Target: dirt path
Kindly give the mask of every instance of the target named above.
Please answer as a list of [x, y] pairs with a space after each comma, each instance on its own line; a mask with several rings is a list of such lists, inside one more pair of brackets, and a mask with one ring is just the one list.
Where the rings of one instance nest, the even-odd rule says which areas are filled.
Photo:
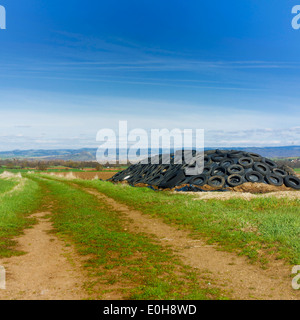
[[49, 219], [42, 218], [50, 212], [42, 212], [31, 216], [38, 218], [38, 223], [30, 229], [26, 229], [23, 235], [15, 239], [18, 243], [18, 249], [27, 253], [25, 255], [10, 257], [11, 258], [0, 259], [0, 265], [4, 266], [6, 270], [6, 290], [0, 290], [0, 300], [6, 300], [70, 300], [87, 298], [85, 292], [82, 288], [85, 278], [82, 272], [77, 258], [72, 247], [66, 247], [65, 243], [54, 235], [48, 232], [52, 230], [52, 225]]
[[216, 246], [206, 245], [204, 241], [200, 240], [192, 240], [188, 232], [180, 230], [166, 224], [159, 219], [150, 217], [128, 207], [103, 194], [92, 189], [84, 189], [89, 193], [94, 195], [111, 206], [115, 210], [125, 214], [131, 221], [129, 228], [133, 231], [138, 232], [142, 232], [154, 235], [164, 244], [172, 247], [181, 258], [184, 263], [205, 272], [209, 271], [211, 277], [216, 282], [219, 287], [223, 287], [235, 299], [289, 299], [300, 300], [300, 292], [292, 289], [291, 284], [291, 269], [283, 264], [283, 262], [273, 263], [266, 271], [258, 266], [249, 264], [246, 258], [235, 255], [236, 254], [218, 251]]

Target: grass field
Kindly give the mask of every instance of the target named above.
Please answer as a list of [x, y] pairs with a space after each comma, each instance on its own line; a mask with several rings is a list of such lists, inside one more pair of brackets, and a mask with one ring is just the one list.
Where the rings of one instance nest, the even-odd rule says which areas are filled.
[[147, 188], [120, 187], [120, 185], [114, 185], [108, 182], [88, 181], [79, 181], [81, 185], [94, 187], [103, 193], [115, 199], [147, 214], [160, 217], [166, 222], [191, 230], [194, 237], [205, 237], [209, 243], [218, 243], [223, 249], [231, 251], [235, 250], [240, 254], [248, 256], [252, 261], [259, 260], [263, 263], [267, 262], [271, 255], [277, 258], [283, 258], [293, 264], [300, 264], [300, 201], [287, 199], [267, 198], [254, 199], [250, 201], [239, 199], [233, 199], [225, 201], [214, 199], [203, 201], [195, 201], [193, 195], [178, 195], [165, 192], [156, 192]]
[[[137, 234], [127, 231], [126, 227], [127, 221], [115, 211], [89, 194], [67, 183], [48, 178], [38, 178], [36, 176], [32, 179], [37, 182], [45, 189], [50, 191], [45, 200], [54, 204], [53, 218], [55, 230], [67, 241], [75, 243], [77, 249], [80, 254], [89, 258], [85, 265], [92, 280], [86, 286], [87, 290], [93, 295], [100, 299], [103, 292], [103, 286], [107, 286], [122, 282], [122, 287], [119, 291], [126, 299], [212, 299], [225, 298], [216, 290], [205, 288], [205, 283], [199, 283], [196, 273], [192, 269], [185, 266], [168, 250], [162, 247], [152, 238], [143, 234]], [[102, 290], [98, 289], [101, 283]]]
[[[50, 172], [48, 173], [55, 172], [85, 172], [85, 170], [77, 169], [72, 168], [72, 169], [65, 168], [60, 168], [58, 169], [54, 167], [53, 168], [49, 168], [43, 171], [41, 171], [34, 169], [30, 168], [20, 169], [9, 169], [4, 167], [0, 167], [0, 174], [4, 172], [5, 171], [15, 173], [21, 172], [22, 173], [26, 173], [29, 171], [31, 171], [37, 173]], [[99, 171], [95, 170], [87, 171], [88, 172], [117, 172], [121, 170], [117, 168], [115, 170], [113, 169], [104, 169]]]
[[4, 194], [4, 193], [8, 192], [16, 186], [18, 185], [18, 181], [14, 179], [1, 179], [0, 188], [0, 194]]
[[41, 195], [40, 189], [37, 183], [28, 179], [4, 178], [6, 179], [0, 179], [0, 256], [5, 257], [22, 253], [14, 249], [15, 242], [11, 239], [20, 234], [24, 228], [34, 224], [34, 219], [27, 218], [28, 215], [34, 212], [40, 205]]
[[253, 199], [249, 201], [240, 199], [233, 199], [222, 201], [216, 199], [204, 200], [195, 200], [195, 195], [159, 192], [146, 188], [137, 188], [96, 180], [91, 181], [75, 179], [71, 180], [42, 174], [23, 174], [23, 178], [10, 178], [0, 179], [0, 258], [22, 253], [14, 248], [13, 238], [35, 223], [35, 219], [27, 217], [32, 213], [51, 204], [51, 218], [57, 235], [65, 241], [66, 246], [74, 245], [77, 253], [86, 259], [84, 266], [90, 276], [84, 287], [92, 298], [100, 299], [113, 288], [114, 294], [118, 294], [117, 298], [136, 299], [221, 299], [227, 298], [221, 287], [214, 285], [209, 287], [208, 283], [214, 283], [209, 274], [202, 274], [183, 263], [171, 249], [161, 245], [157, 238], [145, 233], [135, 232], [130, 229], [130, 221], [122, 214], [100, 199], [87, 192], [87, 190], [95, 190], [149, 217], [155, 217], [167, 224], [189, 232], [191, 240], [203, 239], [208, 244], [216, 244], [221, 250], [248, 257], [250, 261], [268, 269], [268, 262], [277, 259], [293, 264], [300, 264], [300, 200], [278, 199], [274, 197]]

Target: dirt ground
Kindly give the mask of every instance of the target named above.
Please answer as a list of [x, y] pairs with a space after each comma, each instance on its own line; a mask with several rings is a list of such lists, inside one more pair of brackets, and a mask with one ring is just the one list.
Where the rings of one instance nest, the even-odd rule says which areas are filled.
[[82, 287], [86, 279], [80, 265], [80, 259], [75, 253], [74, 249], [70, 246], [66, 246], [64, 242], [50, 233], [52, 226], [49, 219], [42, 218], [50, 212], [42, 212], [31, 216], [37, 218], [38, 223], [31, 228], [25, 230], [24, 234], [15, 239], [18, 244], [17, 249], [27, 253], [20, 256], [15, 256], [4, 259], [0, 259], [0, 265], [4, 266], [6, 270], [6, 290], [0, 290], [0, 300], [75, 300], [87, 298], [86, 294]]
[[[108, 204], [112, 209], [124, 214], [128, 218], [127, 227], [132, 232], [142, 232], [156, 238], [160, 244], [167, 247], [180, 257], [183, 263], [198, 270], [200, 278], [209, 279], [211, 286], [225, 290], [226, 294], [233, 299], [277, 299], [300, 300], [300, 292], [291, 289], [291, 267], [280, 261], [271, 262], [268, 269], [264, 270], [257, 265], [250, 265], [246, 257], [240, 257], [233, 253], [223, 252], [216, 246], [207, 244], [202, 240], [193, 240], [188, 231], [180, 230], [176, 227], [165, 224], [161, 219], [147, 216], [120, 203], [93, 189], [82, 189]], [[0, 260], [0, 264], [7, 269], [7, 290], [0, 290], [0, 300], [75, 300], [88, 298], [82, 286], [88, 281], [85, 273], [82, 268], [83, 259], [75, 253], [73, 246], [68, 246], [61, 240], [51, 233], [52, 225], [47, 216], [51, 211], [51, 205], [49, 205], [48, 212], [42, 212], [34, 215], [39, 222], [31, 228], [25, 230], [23, 235], [16, 238], [18, 245], [17, 249], [24, 251], [26, 254]], [[206, 194], [214, 195], [214, 193], [196, 193], [197, 197]], [[107, 295], [106, 299], [115, 298]]]
[[[166, 224], [161, 219], [151, 217], [120, 203], [93, 189], [82, 189], [108, 204], [112, 209], [124, 214], [128, 219], [127, 228], [133, 232], [142, 232], [156, 238], [160, 244], [167, 247], [180, 257], [183, 263], [199, 271], [199, 277], [204, 277], [210, 279], [212, 287], [223, 289], [230, 298], [237, 299], [267, 299], [300, 300], [300, 292], [291, 289], [291, 268], [282, 261], [271, 261], [268, 268], [264, 270], [257, 265], [249, 263], [246, 257], [240, 257], [233, 253], [220, 251], [218, 247], [213, 245], [207, 245], [204, 240], [194, 240], [188, 232]], [[73, 247], [68, 245], [51, 232], [52, 225], [47, 215], [51, 213], [52, 204], [47, 207], [48, 212], [41, 212], [31, 216], [37, 218], [37, 223], [31, 229], [25, 229], [24, 234], [15, 239], [18, 244], [17, 249], [27, 253], [20, 256], [14, 256], [10, 258], [0, 259], [0, 265], [4, 266], [7, 271], [6, 282], [7, 290], [0, 290], [0, 300], [79, 300], [89, 298], [83, 287], [88, 282], [88, 278], [82, 267], [83, 261], [81, 257], [77, 255]], [[225, 200], [236, 197], [248, 200], [259, 197], [288, 197], [292, 199], [300, 199], [300, 192], [284, 187], [275, 187], [264, 184], [246, 184], [225, 192], [188, 192], [194, 195], [194, 200], [206, 200], [214, 198]], [[68, 173], [50, 173], [50, 175], [61, 176], [71, 179], [107, 179], [116, 173], [112, 172], [98, 173], [92, 172], [72, 172]], [[122, 299], [122, 297], [106, 296], [105, 299]], [[188, 194], [184, 192], [175, 192], [182, 195]]]
[[74, 179], [79, 178], [77, 179], [92, 180], [96, 179], [95, 180], [99, 179], [106, 180], [110, 178], [117, 173], [115, 172], [53, 172], [51, 173], [47, 173], [47, 174], [55, 176], [68, 178], [70, 179]]
[[[300, 199], [300, 192], [298, 191], [283, 191], [273, 192], [262, 194], [255, 194], [247, 192], [238, 192], [230, 191], [228, 192], [192, 192], [188, 193], [191, 194], [195, 195], [195, 200], [207, 200], [211, 199], [226, 200], [234, 198], [238, 198], [246, 200], [249, 200], [257, 198], [274, 197], [279, 198]], [[179, 194], [183, 194], [185, 193], [181, 193]], [[180, 193], [175, 193], [178, 194]]]
[[[200, 199], [204, 200], [213, 199], [227, 200], [233, 198], [241, 198], [246, 200], [250, 200], [254, 198], [263, 197], [271, 197], [273, 196], [279, 198], [286, 197], [292, 199], [300, 199], [300, 191], [291, 188], [287, 188], [285, 185], [279, 187], [266, 184], [262, 183], [249, 183], [249, 182], [237, 187], [227, 189], [229, 190], [225, 192], [217, 191], [213, 188], [207, 185], [201, 188], [208, 191], [206, 192], [179, 192], [173, 191], [181, 188], [184, 186], [180, 186], [168, 191], [176, 192], [176, 194], [192, 194], [196, 195], [195, 200]], [[89, 180], [99, 179], [106, 180], [112, 177], [116, 173], [114, 172], [64, 172], [62, 173], [49, 173], [47, 174], [62, 177], [69, 178], [70, 180], [78, 178], [80, 179]], [[146, 187], [146, 184], [137, 184], [136, 187]], [[128, 182], [123, 182], [126, 184]]]
[[226, 290], [235, 299], [285, 299], [300, 300], [300, 293], [291, 288], [291, 268], [282, 262], [274, 261], [266, 271], [255, 265], [250, 265], [245, 257], [240, 257], [235, 254], [226, 252], [219, 251], [217, 247], [212, 245], [207, 245], [203, 240], [193, 240], [186, 231], [179, 230], [175, 227], [166, 224], [159, 219], [147, 216], [138, 211], [132, 209], [92, 189], [85, 189], [90, 193], [109, 204], [113, 209], [123, 213], [130, 219], [129, 227], [131, 231], [147, 233], [156, 236], [162, 244], [171, 248], [177, 254], [181, 257], [183, 263], [197, 269], [203, 273], [207, 273], [211, 279]]
[[[211, 192], [208, 190], [212, 190], [211, 187], [207, 188], [208, 192], [188, 192], [188, 194], [195, 194], [195, 200], [206, 200], [210, 199], [227, 200], [233, 198], [241, 198], [246, 200], [250, 200], [255, 198], [268, 197], [272, 197], [281, 198], [285, 197], [291, 199], [300, 199], [300, 191], [290, 188], [283, 186], [279, 186], [281, 187], [260, 183], [250, 183], [249, 182], [233, 188], [228, 188], [228, 191], [215, 191]], [[176, 194], [186, 194], [183, 192], [176, 192]]]

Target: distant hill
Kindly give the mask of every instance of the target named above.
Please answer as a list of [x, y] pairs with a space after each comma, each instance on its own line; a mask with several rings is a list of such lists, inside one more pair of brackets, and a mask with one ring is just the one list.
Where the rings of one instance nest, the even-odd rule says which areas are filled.
[[[268, 158], [281, 158], [296, 157], [300, 157], [300, 146], [284, 146], [282, 147], [246, 147], [236, 148], [238, 147], [230, 148], [223, 148], [224, 149], [245, 150], [243, 151], [256, 153]], [[214, 148], [207, 148], [210, 149], [216, 149]]]
[[66, 149], [44, 150], [17, 150], [0, 152], [0, 159], [18, 159], [39, 160], [37, 159], [44, 160], [58, 160], [56, 159], [62, 160], [85, 161], [96, 161], [96, 153], [97, 149], [93, 148], [85, 148], [83, 149]]
[[[4, 151], [0, 152], [0, 159], [15, 159], [50, 160], [54, 160], [58, 159], [62, 160], [83, 161], [96, 161], [96, 156], [97, 148], [84, 148], [82, 149], [68, 149], [46, 150], [22, 150]], [[269, 158], [281, 158], [296, 157], [300, 157], [300, 146], [286, 146], [282, 147], [266, 147], [258, 148], [260, 147], [222, 148], [218, 149], [228, 149], [243, 150], [249, 152], [253, 152]], [[117, 153], [124, 157], [126, 154], [126, 150], [119, 150]], [[205, 148], [208, 149], [216, 149], [214, 148]]]

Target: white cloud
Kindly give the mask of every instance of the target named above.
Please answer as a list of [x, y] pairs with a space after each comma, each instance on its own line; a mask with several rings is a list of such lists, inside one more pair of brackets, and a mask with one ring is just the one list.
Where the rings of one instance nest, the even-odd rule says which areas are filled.
[[109, 128], [118, 131], [118, 120], [127, 120], [129, 129], [140, 128], [145, 130], [166, 128], [170, 130], [175, 128], [184, 129], [205, 129], [205, 136], [206, 146], [258, 146], [300, 144], [300, 127], [298, 126], [300, 115], [299, 111], [291, 112], [284, 111], [275, 113], [247, 108], [229, 107], [222, 105], [206, 105], [157, 100], [137, 99], [53, 94], [29, 91], [10, 94], [6, 92], [1, 102], [0, 139], [1, 149], [6, 150], [18, 148], [64, 148], [97, 147], [96, 134], [100, 129]]

